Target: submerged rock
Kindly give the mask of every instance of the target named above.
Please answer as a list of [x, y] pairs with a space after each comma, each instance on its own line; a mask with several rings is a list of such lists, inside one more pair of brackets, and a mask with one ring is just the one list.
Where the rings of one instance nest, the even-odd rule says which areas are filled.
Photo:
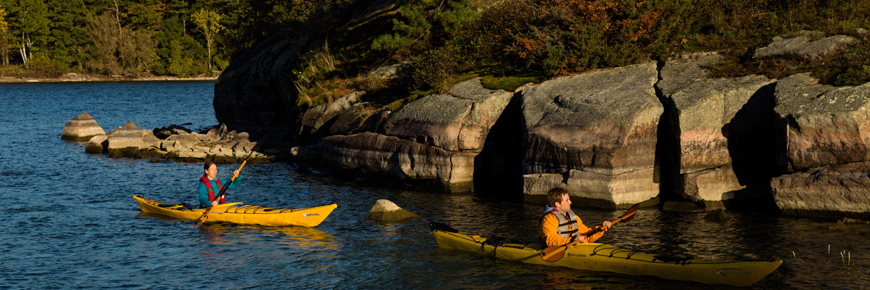
[[401, 208], [394, 203], [388, 200], [384, 199], [379, 199], [373, 207], [370, 212], [367, 218], [373, 220], [389, 222], [390, 221], [399, 221], [411, 218], [419, 218], [420, 216], [416, 214]]

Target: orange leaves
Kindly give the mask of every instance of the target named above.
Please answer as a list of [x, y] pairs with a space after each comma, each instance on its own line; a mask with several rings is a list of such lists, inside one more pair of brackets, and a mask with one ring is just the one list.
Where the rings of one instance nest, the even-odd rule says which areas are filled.
[[635, 42], [642, 38], [649, 38], [649, 34], [656, 23], [659, 13], [650, 11], [643, 11], [643, 6], [646, 1], [634, 1], [634, 3], [626, 3], [626, 1], [612, 0], [569, 0], [566, 5], [566, 10], [572, 13], [578, 21], [568, 27], [570, 31], [580, 31], [583, 26], [594, 25], [600, 26], [600, 32], [619, 36], [627, 41]]
[[509, 53], [514, 53], [520, 58], [525, 59], [529, 58], [545, 47], [546, 43], [541, 39], [536, 40], [532, 39], [528, 39], [520, 37], [515, 37], [515, 43], [507, 47], [505, 51]]

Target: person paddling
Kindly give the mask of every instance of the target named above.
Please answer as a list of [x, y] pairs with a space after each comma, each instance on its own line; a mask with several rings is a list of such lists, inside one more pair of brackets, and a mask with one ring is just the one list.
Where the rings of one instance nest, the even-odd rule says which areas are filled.
[[566, 189], [559, 187], [555, 187], [549, 191], [547, 195], [548, 203], [540, 220], [539, 233], [541, 240], [547, 247], [562, 246], [577, 240], [581, 243], [590, 243], [600, 238], [612, 225], [611, 221], [604, 221], [602, 224], [602, 231], [587, 237], [582, 234], [592, 230], [583, 224], [581, 220], [571, 209], [571, 204], [569, 193]]
[[[224, 184], [216, 177], [217, 173], [217, 165], [212, 161], [206, 161], [204, 164], [204, 175], [199, 179], [198, 196], [201, 207], [210, 207], [225, 203], [225, 198], [220, 198], [220, 200], [216, 200], [218, 194], [226, 184]], [[240, 178], [238, 178], [239, 170], [236, 170], [232, 172], [236, 178], [232, 180], [231, 184], [228, 185], [231, 190], [240, 187]]]

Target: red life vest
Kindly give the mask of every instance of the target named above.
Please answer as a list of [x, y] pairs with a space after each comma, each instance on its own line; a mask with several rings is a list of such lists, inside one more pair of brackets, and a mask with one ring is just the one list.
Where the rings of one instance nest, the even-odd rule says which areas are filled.
[[[204, 183], [207, 189], [209, 195], [209, 199], [210, 201], [214, 201], [216, 197], [210, 181], [207, 177], [206, 175], [203, 175], [200, 180], [200, 181]], [[220, 180], [216, 178], [215, 180], [217, 184], [218, 188], [218, 192], [222, 191], [222, 185]], [[218, 203], [219, 204], [224, 204], [225, 200], [226, 199], [222, 196]]]

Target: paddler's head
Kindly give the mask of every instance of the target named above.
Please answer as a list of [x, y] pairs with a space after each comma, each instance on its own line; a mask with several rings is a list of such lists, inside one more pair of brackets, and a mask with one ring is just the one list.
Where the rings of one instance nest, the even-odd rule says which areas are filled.
[[216, 178], [217, 172], [217, 168], [216, 164], [212, 161], [206, 161], [204, 164], [204, 172], [207, 177], [212, 180]]
[[566, 189], [559, 187], [555, 187], [549, 191], [547, 195], [549, 206], [553, 207], [564, 213], [570, 210], [571, 202], [570, 198], [569, 193]]

